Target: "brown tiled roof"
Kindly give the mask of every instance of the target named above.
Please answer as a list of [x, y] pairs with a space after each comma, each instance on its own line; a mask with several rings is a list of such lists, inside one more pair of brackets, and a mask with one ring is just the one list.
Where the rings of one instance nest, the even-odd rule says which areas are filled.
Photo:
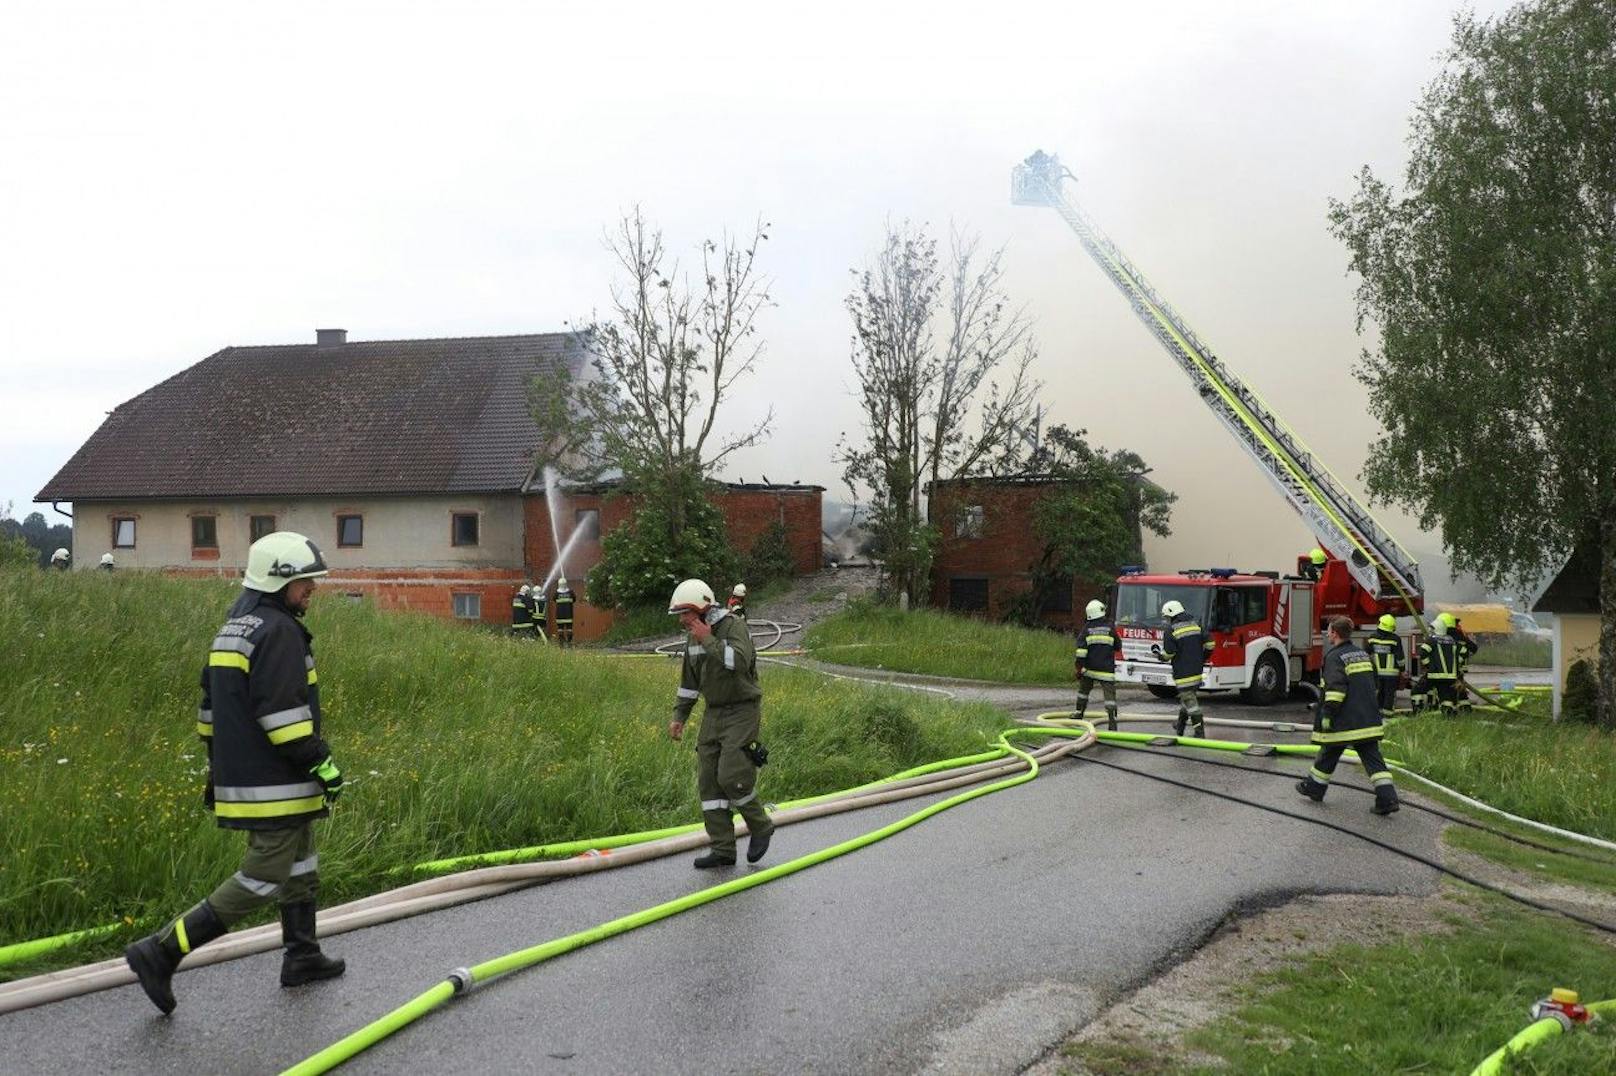
[[225, 348], [121, 405], [36, 496], [43, 502], [112, 499], [518, 491], [531, 471], [538, 434], [527, 408], [527, 386], [533, 375], [566, 359], [578, 371], [579, 354], [566, 333], [532, 335]]

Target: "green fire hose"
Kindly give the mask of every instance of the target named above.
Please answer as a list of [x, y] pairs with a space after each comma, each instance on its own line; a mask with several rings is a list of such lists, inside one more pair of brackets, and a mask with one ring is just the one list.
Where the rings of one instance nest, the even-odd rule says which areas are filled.
[[[1472, 1070], [1471, 1076], [1497, 1076], [1505, 1071], [1504, 1066], [1508, 1060], [1530, 1048], [1559, 1035], [1568, 1028], [1553, 1017], [1545, 1017], [1534, 1022], [1516, 1034], [1503, 1046], [1486, 1058]], [[1589, 1003], [1586, 1008], [1597, 1017], [1605, 1019], [1616, 1019], [1616, 998], [1604, 1001]]]

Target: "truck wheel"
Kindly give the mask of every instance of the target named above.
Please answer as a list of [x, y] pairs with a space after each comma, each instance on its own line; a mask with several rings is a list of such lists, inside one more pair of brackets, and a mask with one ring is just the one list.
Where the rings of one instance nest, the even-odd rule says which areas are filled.
[[1287, 687], [1284, 666], [1278, 655], [1270, 651], [1260, 657], [1253, 671], [1251, 686], [1242, 692], [1244, 700], [1254, 705], [1263, 706], [1272, 705], [1285, 695]]
[[1162, 699], [1173, 699], [1177, 697], [1177, 692], [1176, 688], [1168, 686], [1153, 684], [1146, 685], [1148, 690], [1154, 697]]

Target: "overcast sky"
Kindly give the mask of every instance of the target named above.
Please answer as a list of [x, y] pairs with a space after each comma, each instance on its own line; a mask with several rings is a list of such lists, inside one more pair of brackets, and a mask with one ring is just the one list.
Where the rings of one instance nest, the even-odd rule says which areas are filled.
[[[1353, 487], [1375, 429], [1350, 370], [1358, 349], [1345, 250], [1326, 233], [1326, 198], [1350, 194], [1360, 165], [1400, 178], [1411, 104], [1438, 69], [1455, 7], [1445, 0], [1364, 0], [1351, 4], [1157, 2], [1033, 4], [408, 4], [10, 4], [0, 18], [0, 496], [23, 515], [35, 493], [116, 404], [226, 345], [313, 341], [315, 327], [346, 327], [354, 340], [555, 331], [603, 304], [610, 276], [601, 233], [622, 209], [640, 202], [677, 250], [761, 216], [773, 224], [763, 257], [777, 304], [762, 322], [769, 351], [734, 407], [737, 428], [772, 402], [779, 416], [772, 442], [737, 459], [726, 478], [817, 481], [846, 497], [829, 452], [855, 420], [843, 297], [892, 218], [970, 229], [1007, 250], [1010, 289], [1036, 321], [1049, 421], [1087, 428], [1101, 444], [1138, 450], [1179, 498], [1173, 540], [1151, 546], [1155, 566], [1279, 567], [1313, 542], [1051, 211], [1008, 205], [1008, 168], [1036, 147], [1059, 153], [1081, 181], [1072, 193], [1206, 340], [1271, 401]], [[1400, 514], [1384, 519], [1409, 546], [1438, 547]]]

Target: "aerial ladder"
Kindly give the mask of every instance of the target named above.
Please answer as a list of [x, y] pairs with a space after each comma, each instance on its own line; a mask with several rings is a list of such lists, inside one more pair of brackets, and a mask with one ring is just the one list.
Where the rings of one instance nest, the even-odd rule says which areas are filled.
[[1063, 193], [1062, 181], [1074, 177], [1055, 156], [1038, 151], [1012, 170], [1012, 203], [1054, 208], [1076, 234], [1088, 254], [1126, 297], [1137, 315], [1191, 380], [1199, 395], [1302, 518], [1329, 555], [1342, 562], [1369, 602], [1360, 603], [1360, 613], [1387, 612], [1397, 616], [1417, 615], [1423, 607], [1423, 587], [1418, 564], [1260, 396], [1221, 361], [1091, 219]]

